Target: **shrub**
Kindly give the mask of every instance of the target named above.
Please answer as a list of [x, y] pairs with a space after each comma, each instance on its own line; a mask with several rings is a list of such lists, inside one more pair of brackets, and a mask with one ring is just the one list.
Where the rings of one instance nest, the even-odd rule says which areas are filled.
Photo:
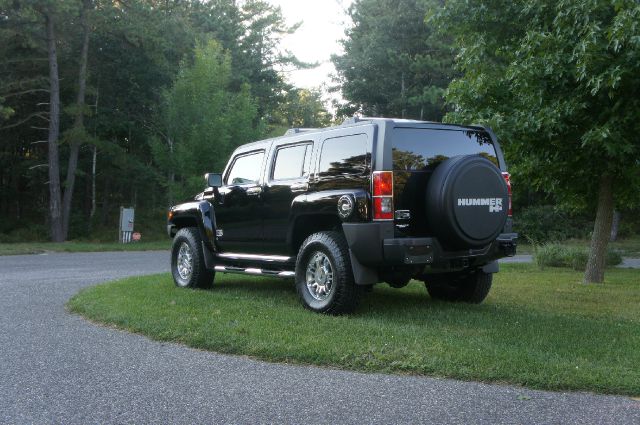
[[26, 227], [20, 227], [6, 233], [0, 234], [0, 243], [34, 242], [47, 241], [49, 238], [49, 230], [44, 224], [30, 224]]
[[515, 213], [514, 218], [514, 230], [518, 232], [523, 240], [531, 240], [540, 243], [554, 241], [563, 241], [570, 238], [588, 238], [592, 226], [589, 221], [583, 217], [571, 215], [562, 211], [551, 205], [544, 205], [540, 206], [532, 206]]
[[[569, 267], [575, 270], [580, 271], [585, 270], [588, 259], [588, 249], [583, 247], [569, 246], [551, 243], [535, 247], [534, 255], [536, 264], [541, 268], [548, 267]], [[609, 249], [607, 252], [606, 261], [606, 266], [614, 266], [622, 263], [622, 257], [620, 253], [614, 250]]]
[[[607, 255], [606, 264], [610, 266], [613, 266], [621, 264], [623, 260], [621, 253], [616, 250], [610, 249], [607, 251]], [[586, 267], [586, 262], [585, 265]]]

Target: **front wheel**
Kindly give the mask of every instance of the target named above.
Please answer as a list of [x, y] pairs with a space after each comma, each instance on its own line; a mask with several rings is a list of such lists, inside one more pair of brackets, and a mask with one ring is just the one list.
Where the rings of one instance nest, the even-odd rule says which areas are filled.
[[435, 299], [447, 301], [455, 301], [479, 304], [487, 297], [492, 285], [492, 273], [486, 273], [481, 270], [477, 270], [473, 272], [462, 274], [454, 274], [433, 276], [425, 281], [426, 288], [430, 296]]
[[348, 248], [343, 235], [337, 232], [321, 232], [310, 235], [302, 244], [296, 262], [296, 288], [303, 305], [307, 308], [316, 312], [331, 314], [340, 314], [352, 312], [356, 308], [360, 295], [361, 289], [355, 284], [352, 271]]
[[207, 269], [205, 265], [202, 243], [202, 239], [197, 228], [191, 227], [179, 229], [173, 240], [171, 252], [171, 268], [174, 282], [176, 286], [181, 287], [197, 288], [206, 289], [212, 286], [215, 275], [215, 271]]

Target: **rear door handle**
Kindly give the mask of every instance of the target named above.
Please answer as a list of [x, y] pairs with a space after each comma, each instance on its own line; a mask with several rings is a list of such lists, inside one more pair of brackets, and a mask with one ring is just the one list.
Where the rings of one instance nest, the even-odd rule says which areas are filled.
[[262, 191], [262, 188], [259, 186], [255, 187], [251, 187], [246, 190], [246, 194], [249, 196], [255, 196], [259, 195]]
[[306, 182], [303, 182], [299, 183], [295, 183], [291, 184], [290, 188], [292, 192], [298, 192], [307, 191], [308, 189], [308, 183]]

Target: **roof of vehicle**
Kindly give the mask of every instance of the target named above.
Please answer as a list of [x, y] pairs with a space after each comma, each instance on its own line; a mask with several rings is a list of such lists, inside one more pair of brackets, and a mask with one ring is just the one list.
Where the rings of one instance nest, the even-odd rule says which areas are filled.
[[321, 128], [291, 128], [282, 136], [277, 138], [287, 137], [304, 133], [317, 133], [340, 128], [363, 125], [371, 123], [384, 123], [407, 124], [423, 126], [427, 126], [430, 128], [450, 128], [478, 130], [486, 130], [485, 127], [478, 125], [464, 125], [452, 124], [428, 121], [394, 118], [372, 117], [352, 117], [346, 119], [343, 123], [336, 126]]
[[352, 117], [346, 119], [343, 123], [335, 126], [320, 128], [292, 128], [287, 130], [284, 135], [258, 141], [248, 143], [243, 145], [238, 148], [244, 151], [250, 150], [254, 148], [259, 148], [266, 144], [279, 140], [285, 139], [303, 134], [318, 134], [329, 130], [366, 125], [373, 123], [377, 123], [409, 124], [427, 128], [438, 129], [451, 129], [453, 128], [463, 130], [486, 130], [490, 132], [492, 130], [479, 125], [462, 125], [418, 120], [394, 118], [372, 117]]

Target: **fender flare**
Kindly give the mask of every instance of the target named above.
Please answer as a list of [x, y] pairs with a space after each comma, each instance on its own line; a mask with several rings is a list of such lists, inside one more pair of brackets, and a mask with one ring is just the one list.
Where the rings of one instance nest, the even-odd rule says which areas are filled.
[[215, 245], [215, 233], [216, 225], [214, 209], [210, 202], [204, 200], [185, 203], [170, 208], [173, 215], [169, 222], [169, 226], [175, 228], [178, 221], [183, 218], [194, 220], [199, 231], [204, 245], [212, 252], [218, 251]]

